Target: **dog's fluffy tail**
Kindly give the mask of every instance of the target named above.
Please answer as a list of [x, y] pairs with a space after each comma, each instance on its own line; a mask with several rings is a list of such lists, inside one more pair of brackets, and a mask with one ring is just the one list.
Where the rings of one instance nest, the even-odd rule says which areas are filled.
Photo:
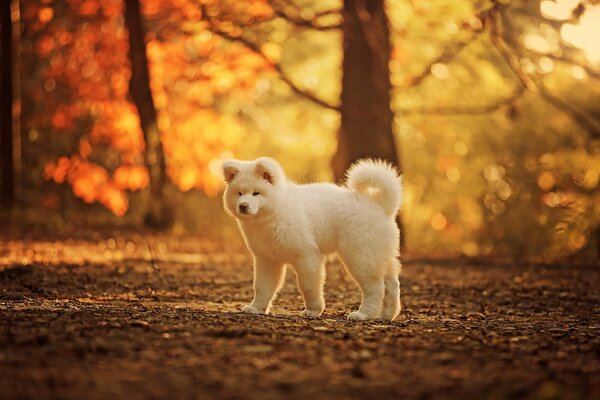
[[402, 204], [403, 191], [401, 178], [398, 174], [396, 169], [390, 164], [381, 160], [363, 159], [358, 161], [348, 169], [346, 185], [353, 191], [367, 195], [380, 205], [388, 215], [395, 215]]

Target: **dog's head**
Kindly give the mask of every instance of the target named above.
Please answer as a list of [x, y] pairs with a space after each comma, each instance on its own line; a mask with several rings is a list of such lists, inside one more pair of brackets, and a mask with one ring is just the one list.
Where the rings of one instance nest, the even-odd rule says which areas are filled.
[[277, 194], [281, 192], [286, 184], [283, 170], [275, 160], [264, 156], [253, 161], [227, 160], [223, 161], [223, 173], [227, 186], [224, 195], [224, 203], [226, 211], [236, 218], [250, 218], [259, 215], [264, 215], [271, 212], [277, 199]]

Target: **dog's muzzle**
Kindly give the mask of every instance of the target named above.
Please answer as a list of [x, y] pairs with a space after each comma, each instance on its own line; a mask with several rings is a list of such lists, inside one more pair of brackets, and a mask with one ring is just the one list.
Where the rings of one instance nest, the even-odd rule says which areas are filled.
[[239, 204], [239, 212], [242, 214], [247, 214], [248, 212], [249, 205], [246, 203], [243, 203]]

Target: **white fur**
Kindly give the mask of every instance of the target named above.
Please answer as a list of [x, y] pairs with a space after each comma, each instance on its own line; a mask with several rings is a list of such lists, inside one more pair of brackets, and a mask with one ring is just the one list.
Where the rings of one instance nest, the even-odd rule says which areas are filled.
[[326, 183], [299, 185], [288, 180], [278, 163], [272, 159], [263, 157], [253, 161], [226, 160], [223, 164], [223, 172], [228, 183], [224, 196], [225, 210], [236, 218], [247, 245], [254, 257], [254, 300], [242, 310], [248, 313], [268, 313], [273, 299], [283, 283], [285, 264], [292, 265], [296, 273], [299, 286], [304, 298], [305, 308], [302, 315], [309, 317], [318, 317], [324, 310], [323, 286], [325, 279], [325, 255], [337, 253], [349, 272], [361, 287], [363, 300], [359, 309], [349, 314], [348, 319], [363, 320], [381, 317], [392, 321], [401, 310], [399, 280], [399, 231], [394, 219], [402, 200], [402, 187], [400, 178], [393, 167], [383, 161], [361, 160], [349, 169], [347, 187]]

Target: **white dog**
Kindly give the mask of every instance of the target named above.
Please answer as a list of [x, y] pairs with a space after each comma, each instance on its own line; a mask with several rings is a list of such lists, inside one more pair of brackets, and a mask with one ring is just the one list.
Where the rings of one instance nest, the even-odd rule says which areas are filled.
[[348, 169], [346, 187], [325, 183], [299, 185], [288, 180], [279, 164], [271, 158], [263, 157], [253, 161], [227, 160], [223, 162], [223, 171], [227, 186], [224, 195], [225, 210], [236, 218], [247, 245], [254, 257], [254, 298], [251, 304], [244, 307], [243, 312], [255, 314], [268, 313], [273, 299], [283, 283], [285, 264], [291, 264], [295, 270], [305, 306], [302, 316], [319, 317], [324, 309], [325, 254], [337, 253], [362, 290], [362, 303], [359, 310], [348, 314], [350, 320], [364, 320], [382, 317], [392, 321], [401, 311], [399, 279], [399, 230], [394, 220], [402, 201], [402, 182], [395, 169], [385, 162], [363, 159]]

